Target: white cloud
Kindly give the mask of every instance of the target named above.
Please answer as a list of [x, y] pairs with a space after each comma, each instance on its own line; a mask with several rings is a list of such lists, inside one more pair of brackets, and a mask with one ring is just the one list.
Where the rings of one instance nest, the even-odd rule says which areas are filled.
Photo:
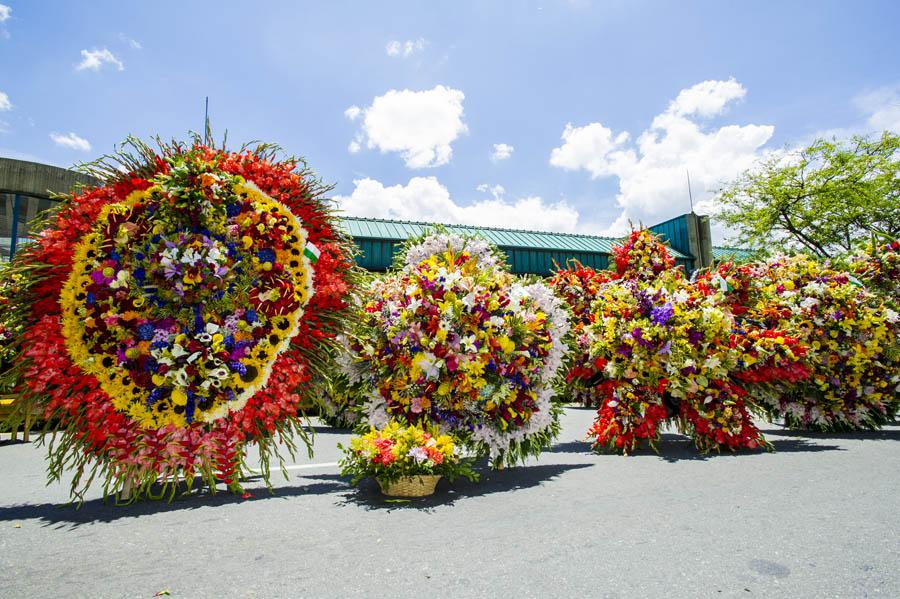
[[120, 71], [124, 70], [124, 66], [121, 60], [120, 60], [107, 49], [105, 48], [99, 50], [81, 50], [82, 60], [76, 67], [76, 70], [84, 70], [88, 69], [98, 71], [106, 64], [114, 66]]
[[491, 198], [478, 200], [468, 205], [462, 205], [451, 198], [449, 191], [434, 177], [412, 177], [406, 185], [385, 186], [379, 181], [369, 178], [354, 181], [355, 187], [351, 195], [335, 197], [339, 206], [350, 215], [366, 217], [487, 226], [520, 229], [534, 229], [562, 232], [574, 232], [577, 228], [579, 215], [576, 210], [564, 202], [550, 204], [535, 196], [507, 200], [502, 186], [479, 186], [479, 190], [491, 194]]
[[138, 41], [134, 39], [128, 37], [120, 33], [119, 38], [122, 42], [127, 43], [131, 49], [138, 50], [142, 50], [142, 44]]
[[0, 37], [7, 39], [10, 37], [9, 33], [6, 29], [4, 23], [10, 19], [12, 10], [10, 6], [4, 4], [0, 4]]
[[476, 190], [483, 193], [488, 193], [495, 199], [502, 199], [505, 195], [505, 189], [501, 184], [490, 185], [485, 183], [477, 186]]
[[53, 132], [50, 136], [54, 143], [59, 146], [80, 151], [91, 151], [91, 144], [85, 139], [72, 132], [65, 134], [61, 134]]
[[421, 37], [415, 40], [405, 40], [407, 41], [392, 40], [387, 43], [385, 49], [388, 56], [407, 58], [416, 53], [423, 51], [427, 43], [425, 39]]
[[900, 85], [879, 88], [860, 95], [855, 99], [855, 103], [862, 111], [868, 115], [867, 128], [877, 133], [887, 130], [900, 133]]
[[611, 129], [605, 127], [600, 123], [591, 123], [582, 127], [575, 127], [569, 122], [562, 133], [563, 145], [552, 150], [549, 164], [568, 170], [586, 169], [595, 178], [609, 175], [614, 173], [613, 163], [618, 164], [624, 161], [629, 162], [634, 160], [633, 152], [620, 150], [629, 139], [629, 134], [625, 132], [614, 135]]
[[345, 110], [344, 114], [349, 120], [353, 121], [357, 119], [362, 113], [362, 109], [355, 105], [353, 105]]
[[708, 118], [722, 113], [728, 103], [741, 99], [747, 94], [745, 88], [733, 78], [725, 81], [708, 80], [697, 84], [687, 89], [682, 90], [674, 101], [670, 104], [668, 112], [682, 116], [695, 115]]
[[7, 94], [1, 91], [0, 92], [0, 111], [7, 111], [12, 110], [13, 106]]
[[364, 142], [369, 149], [376, 148], [383, 152], [400, 152], [408, 168], [435, 167], [449, 163], [452, 153], [451, 143], [468, 130], [463, 120], [463, 105], [464, 95], [462, 91], [439, 85], [432, 89], [424, 91], [392, 90], [374, 99], [371, 106], [363, 109], [353, 105], [344, 112], [351, 121], [362, 117], [361, 128], [348, 148], [352, 152], [359, 151]]
[[569, 170], [586, 170], [594, 178], [614, 176], [618, 178], [619, 190], [616, 199], [622, 210], [618, 218], [604, 233], [615, 235], [628, 231], [628, 222], [653, 224], [690, 210], [685, 173], [690, 172], [696, 213], [711, 214], [718, 209], [714, 201], [715, 190], [750, 166], [763, 154], [761, 148], [772, 136], [775, 127], [767, 125], [730, 125], [708, 129], [689, 117], [711, 117], [722, 114], [729, 104], [744, 97], [747, 91], [733, 79], [726, 81], [706, 81], [681, 91], [665, 112], [655, 117], [650, 127], [633, 141], [627, 132], [616, 133], [599, 123], [591, 123], [582, 127], [567, 125], [562, 135], [563, 144], [551, 151], [550, 164]]
[[504, 143], [498, 144], [493, 144], [493, 151], [491, 157], [492, 160], [496, 162], [504, 160], [509, 159], [514, 151], [514, 146]]

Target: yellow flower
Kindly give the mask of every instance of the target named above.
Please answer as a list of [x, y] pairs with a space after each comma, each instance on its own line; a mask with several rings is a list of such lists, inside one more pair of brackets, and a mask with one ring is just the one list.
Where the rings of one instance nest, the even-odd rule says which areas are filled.
[[187, 394], [180, 388], [175, 388], [171, 394], [171, 400], [174, 405], [184, 406], [187, 402]]
[[515, 350], [516, 346], [514, 342], [506, 336], [500, 336], [497, 341], [500, 347], [503, 352], [507, 354], [511, 353]]

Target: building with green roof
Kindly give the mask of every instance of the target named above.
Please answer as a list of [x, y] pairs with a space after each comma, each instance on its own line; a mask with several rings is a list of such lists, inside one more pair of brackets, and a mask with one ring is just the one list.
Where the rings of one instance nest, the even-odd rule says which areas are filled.
[[[480, 236], [495, 244], [506, 254], [512, 271], [519, 274], [549, 275], [556, 268], [575, 260], [586, 266], [598, 269], [612, 268], [612, 247], [622, 240], [614, 237], [447, 224], [443, 226], [451, 232]], [[29, 241], [29, 225], [37, 213], [53, 206], [53, 193], [65, 193], [78, 184], [87, 185], [98, 183], [94, 179], [67, 169], [12, 159], [0, 159], [0, 261], [8, 260], [18, 246]], [[370, 271], [384, 271], [389, 267], [404, 241], [418, 236], [437, 224], [431, 223], [345, 216], [341, 220], [343, 228], [354, 240], [360, 251], [357, 259], [360, 266]], [[731, 258], [742, 262], [751, 259], [748, 251], [736, 248], [711, 247], [708, 217], [689, 213], [650, 227], [668, 244], [677, 263], [689, 271]]]
[[[516, 273], [546, 275], [555, 269], [555, 264], [564, 265], [571, 260], [577, 260], [584, 265], [597, 269], [607, 269], [611, 262], [612, 247], [618, 240], [614, 238], [586, 235], [555, 233], [462, 225], [443, 225], [448, 231], [459, 234], [480, 236], [497, 245], [507, 256], [512, 271]], [[346, 231], [353, 239], [359, 248], [360, 254], [357, 259], [360, 266], [370, 271], [384, 271], [391, 265], [393, 258], [405, 240], [419, 236], [427, 230], [434, 227], [434, 223], [351, 217], [343, 217], [341, 221]], [[676, 259], [687, 261], [686, 256], [676, 252]]]

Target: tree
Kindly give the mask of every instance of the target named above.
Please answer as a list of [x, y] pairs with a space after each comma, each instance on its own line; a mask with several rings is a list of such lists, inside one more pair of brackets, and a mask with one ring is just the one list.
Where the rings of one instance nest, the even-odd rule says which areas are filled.
[[723, 208], [716, 218], [737, 233], [733, 241], [753, 249], [765, 251], [772, 248], [801, 249], [820, 257], [828, 257], [850, 249], [857, 243], [875, 236], [896, 239], [900, 234], [900, 136], [886, 131], [879, 137], [855, 136], [847, 140], [819, 139], [804, 149], [776, 153], [762, 160], [719, 192], [718, 199]]

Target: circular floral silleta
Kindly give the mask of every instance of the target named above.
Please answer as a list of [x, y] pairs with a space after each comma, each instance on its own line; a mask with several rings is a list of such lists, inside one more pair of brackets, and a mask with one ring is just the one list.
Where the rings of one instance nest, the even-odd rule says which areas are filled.
[[347, 373], [363, 396], [361, 409], [367, 422], [381, 428], [392, 418], [437, 424], [475, 452], [489, 454], [497, 466], [539, 453], [558, 432], [558, 409], [553, 400], [553, 383], [561, 368], [566, 350], [564, 339], [569, 329], [568, 316], [561, 303], [544, 284], [524, 282], [509, 273], [498, 250], [483, 240], [438, 231], [411, 242], [399, 259], [398, 268], [369, 287], [363, 322], [351, 343], [356, 365]]
[[257, 443], [266, 477], [269, 454], [276, 451], [275, 435], [292, 447], [292, 437], [302, 433], [301, 411], [315, 393], [316, 374], [324, 374], [336, 333], [340, 331], [353, 267], [346, 239], [334, 229], [324, 203], [318, 197], [323, 188], [305, 171], [295, 172], [296, 161], [278, 161], [266, 148], [236, 153], [195, 146], [164, 146], [158, 155], [139, 144], [145, 163], [105, 186], [79, 193], [64, 201], [37, 243], [22, 253], [10, 269], [35, 278], [30, 297], [23, 297], [32, 316], [18, 363], [22, 392], [60, 426], [61, 441], [51, 448], [51, 474], [58, 477], [64, 465], [75, 466], [75, 493], [84, 472], [99, 464], [108, 491], [134, 486], [133, 497], [151, 493], [161, 480], [169, 490], [179, 477], [203, 476], [213, 486], [222, 479], [236, 490], [244, 467], [243, 445]]
[[312, 294], [312, 266], [306, 254], [307, 232], [289, 209], [242, 178], [209, 172], [201, 173], [199, 188], [188, 187], [193, 174], [187, 167], [157, 177], [150, 188], [132, 191], [122, 202], [104, 206], [93, 229], [76, 245], [72, 271], [62, 291], [63, 332], [71, 359], [86, 372], [94, 375], [117, 409], [145, 427], [184, 426], [194, 421], [211, 422], [243, 407], [249, 398], [266, 384], [273, 363], [295, 334], [305, 306]]

